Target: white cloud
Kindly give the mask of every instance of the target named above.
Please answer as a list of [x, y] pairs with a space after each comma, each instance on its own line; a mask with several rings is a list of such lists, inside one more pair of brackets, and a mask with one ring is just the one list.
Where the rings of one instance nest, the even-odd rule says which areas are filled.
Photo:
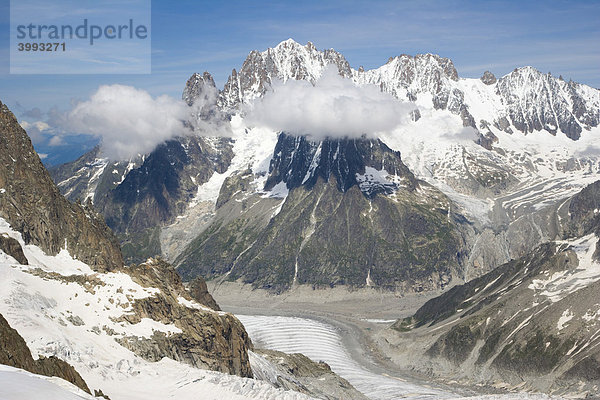
[[336, 68], [328, 67], [314, 86], [306, 81], [289, 80], [286, 84], [274, 83], [272, 89], [248, 107], [246, 119], [251, 124], [289, 133], [310, 136], [314, 139], [321, 139], [325, 137], [359, 137], [363, 135], [375, 137], [378, 132], [389, 131], [400, 125], [409, 121], [409, 112], [417, 107], [414, 104], [400, 101], [389, 94], [381, 92], [378, 86], [372, 85], [358, 86], [348, 79], [339, 76]]
[[198, 97], [194, 99], [192, 106], [188, 110], [189, 115], [187, 120], [196, 134], [210, 136], [221, 136], [232, 137], [231, 127], [227, 118], [220, 110], [217, 105], [217, 100], [219, 92], [217, 88], [206, 83], [202, 88], [202, 90]]
[[157, 145], [169, 139], [190, 132], [182, 123], [190, 117], [190, 109], [184, 102], [165, 95], [154, 98], [147, 92], [130, 86], [116, 85], [106, 85], [100, 87], [89, 100], [76, 104], [72, 110], [61, 117], [60, 125], [64, 130], [72, 132], [91, 134], [101, 138], [102, 148], [104, 155], [112, 159], [127, 159], [139, 154], [145, 154], [152, 151]]
[[27, 132], [34, 144], [42, 143], [44, 139], [43, 132], [51, 130], [50, 126], [45, 122], [41, 121], [29, 122], [24, 120], [19, 122], [20, 126]]
[[61, 146], [65, 144], [65, 143], [62, 136], [56, 135], [57, 136], [52, 136], [48, 142], [48, 145], [56, 147], [57, 146]]

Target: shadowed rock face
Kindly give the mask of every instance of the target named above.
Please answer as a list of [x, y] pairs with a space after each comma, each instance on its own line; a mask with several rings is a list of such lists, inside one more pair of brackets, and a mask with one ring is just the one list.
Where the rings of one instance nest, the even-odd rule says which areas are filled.
[[34, 360], [29, 349], [24, 340], [17, 331], [10, 327], [8, 323], [0, 313], [0, 364], [8, 365], [17, 368], [23, 369], [32, 373], [47, 376], [55, 376], [63, 379], [75, 385], [85, 391], [91, 394], [90, 390], [84, 380], [74, 368], [68, 363], [53, 356], [49, 357], [45, 357], [41, 356], [38, 360]]
[[[365, 175], [366, 166], [379, 171], [384, 170], [391, 175], [406, 179], [404, 184], [408, 190], [415, 190], [417, 182], [414, 176], [402, 162], [400, 157], [400, 153], [392, 150], [379, 140], [371, 139], [328, 139], [321, 141], [312, 141], [303, 136], [294, 136], [282, 133], [279, 137], [270, 166], [270, 174], [265, 186], [265, 190], [271, 190], [277, 183], [284, 182], [289, 190], [304, 186], [309, 190], [316, 184], [319, 178], [327, 182], [330, 178], [336, 180], [338, 191], [345, 192], [354, 186], [360, 186], [360, 177]], [[373, 198], [376, 194], [391, 193], [399, 187], [392, 182], [378, 182], [364, 188], [363, 192], [367, 198]]]
[[188, 289], [191, 297], [199, 303], [217, 311], [221, 310], [219, 306], [215, 300], [209, 292], [207, 287], [206, 282], [202, 277], [197, 277], [190, 282]]
[[4, 166], [0, 170], [0, 188], [4, 189], [0, 195], [0, 216], [10, 223], [12, 228], [21, 233], [25, 242], [35, 244], [49, 254], [55, 255], [62, 249], [67, 248], [71, 255], [89, 265], [94, 269], [100, 271], [110, 270], [122, 266], [123, 261], [118, 242], [100, 216], [90, 208], [68, 202], [59, 192], [34, 150], [30, 140], [13, 115], [6, 106], [0, 103], [0, 163]]
[[564, 237], [576, 237], [585, 235], [594, 232], [600, 235], [600, 180], [594, 183], [589, 185], [571, 199], [569, 203], [569, 219], [566, 230]]
[[596, 246], [596, 250], [593, 257], [600, 262], [600, 180], [594, 183], [589, 185], [573, 197], [569, 202], [569, 211], [568, 215], [569, 219], [563, 234], [563, 238], [579, 237], [594, 232], [599, 238]]
[[181, 215], [196, 194], [199, 185], [207, 181], [214, 172], [222, 173], [226, 170], [233, 155], [229, 139], [219, 139], [211, 140], [197, 136], [189, 136], [163, 143], [147, 156], [139, 159], [114, 163], [102, 158], [96, 149], [73, 162], [52, 169], [53, 177], [64, 194], [71, 201], [88, 198], [92, 199], [94, 206], [104, 217], [108, 226], [115, 232], [121, 242], [125, 259], [129, 263], [140, 263], [148, 258], [161, 254], [159, 231], [161, 227], [173, 222], [177, 215]]

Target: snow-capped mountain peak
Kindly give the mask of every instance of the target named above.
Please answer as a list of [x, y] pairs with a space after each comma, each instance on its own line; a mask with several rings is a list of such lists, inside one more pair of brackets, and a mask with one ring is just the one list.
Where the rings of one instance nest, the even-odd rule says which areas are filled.
[[248, 102], [255, 98], [264, 94], [275, 78], [284, 82], [290, 79], [305, 80], [314, 83], [320, 76], [325, 66], [329, 64], [336, 64], [341, 75], [348, 78], [352, 77], [352, 71], [348, 62], [342, 55], [334, 50], [319, 51], [313, 43], [309, 42], [303, 46], [292, 39], [288, 39], [271, 48], [261, 52], [255, 50], [250, 52], [238, 73], [235, 69], [228, 80], [221, 94], [219, 105], [226, 109], [232, 110], [240, 104]]
[[550, 74], [545, 74], [530, 66], [513, 69], [510, 73], [499, 79], [496, 85], [496, 93], [500, 98], [506, 109], [506, 115], [499, 116], [507, 118], [516, 129], [524, 133], [545, 130], [554, 135], [559, 131], [574, 140], [579, 139], [584, 129], [587, 130], [600, 124], [600, 91], [592, 89], [586, 86], [571, 81], [567, 82]]
[[236, 113], [240, 104], [247, 103], [264, 94], [275, 79], [284, 82], [290, 79], [303, 80], [315, 83], [327, 65], [335, 65], [340, 75], [351, 80], [358, 85], [373, 84], [403, 101], [414, 101], [419, 107], [447, 110], [461, 118], [463, 126], [470, 126], [480, 130], [483, 135], [487, 134], [487, 125], [508, 133], [519, 131], [526, 134], [536, 131], [546, 131], [553, 135], [560, 133], [576, 141], [587, 130], [600, 124], [600, 90], [545, 74], [530, 66], [521, 67], [498, 79], [490, 71], [486, 71], [478, 82], [484, 83], [490, 89], [482, 89], [471, 82], [475, 79], [461, 79], [451, 59], [429, 53], [412, 56], [405, 54], [392, 57], [381, 67], [369, 70], [363, 68], [353, 69], [342, 54], [333, 49], [319, 51], [311, 41], [304, 46], [290, 38], [262, 52], [251, 51], [239, 71], [234, 70], [219, 95], [218, 106], [227, 112]]

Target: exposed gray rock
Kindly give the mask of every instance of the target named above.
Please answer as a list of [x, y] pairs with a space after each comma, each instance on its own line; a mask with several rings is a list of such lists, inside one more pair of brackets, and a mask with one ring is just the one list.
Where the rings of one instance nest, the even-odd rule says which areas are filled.
[[[462, 382], [492, 384], [502, 382], [505, 386], [557, 394], [572, 395], [596, 395], [600, 377], [600, 356], [598, 331], [600, 310], [597, 295], [600, 284], [593, 272], [597, 264], [590, 264], [589, 253], [598, 247], [597, 238], [586, 238], [600, 230], [600, 220], [596, 218], [598, 202], [596, 195], [599, 186], [598, 182], [587, 187], [567, 202], [570, 217], [563, 234], [572, 242], [546, 243], [518, 259], [509, 262], [476, 279], [451, 289], [446, 293], [427, 302], [413, 316], [396, 322], [392, 328], [397, 332], [384, 335], [392, 344], [388, 349], [396, 362], [406, 367], [431, 372], [437, 376], [459, 378]], [[587, 270], [589, 278], [583, 280], [579, 274]]]
[[0, 235], [0, 250], [12, 257], [18, 262], [23, 265], [28, 265], [28, 261], [19, 242], [15, 239], [10, 237], [7, 235]]
[[498, 81], [497, 80], [494, 74], [489, 71], [485, 71], [481, 78], [480, 78], [483, 83], [487, 85], [491, 85], [496, 83]]
[[411, 110], [410, 117], [411, 115], [411, 120], [415, 122], [419, 120], [421, 118], [421, 114], [419, 110], [420, 109], [416, 109], [412, 111]]
[[211, 74], [206, 71], [201, 75], [195, 72], [186, 83], [186, 85], [181, 98], [190, 106], [191, 106], [198, 101], [202, 101], [205, 103], [210, 103], [214, 101], [216, 105], [216, 96], [213, 100], [210, 97], [209, 89], [214, 89], [216, 93], [216, 86]]
[[596, 126], [600, 123], [600, 110], [596, 104], [586, 101], [584, 90], [580, 84], [573, 82], [565, 82], [548, 74], [543, 74], [530, 66], [516, 69], [509, 74], [499, 79], [497, 83], [497, 92], [507, 109], [507, 113], [504, 117], [508, 118], [514, 127], [521, 132], [527, 133], [544, 129], [555, 135], [559, 130], [573, 140], [579, 139], [583, 130]]
[[255, 378], [271, 383], [275, 387], [297, 391], [318, 399], [329, 400], [345, 399], [366, 400], [366, 396], [359, 392], [346, 380], [334, 373], [325, 362], [314, 362], [302, 354], [289, 354], [272, 350], [255, 349], [250, 355], [253, 372]]
[[[352, 71], [346, 59], [339, 53], [333, 50], [318, 51], [310, 41], [304, 46], [290, 39], [281, 43], [274, 48], [270, 48], [263, 52], [254, 51], [250, 52], [239, 71], [233, 70], [224, 87], [219, 97], [219, 106], [225, 111], [233, 111], [241, 104], [246, 103], [250, 100], [265, 93], [275, 79], [286, 81], [287, 79], [306, 80], [314, 83], [320, 75], [322, 68], [329, 64], [336, 66], [341, 76], [348, 78], [352, 76]], [[318, 64], [320, 69], [314, 70], [314, 64]]]
[[219, 306], [214, 299], [210, 294], [207, 287], [206, 282], [202, 277], [197, 277], [189, 283], [188, 290], [191, 297], [199, 303], [217, 311], [221, 310]]
[[131, 275], [132, 279], [142, 286], [160, 288], [160, 293], [148, 298], [136, 299], [132, 304], [133, 312], [122, 316], [116, 321], [125, 321], [136, 324], [144, 318], [150, 318], [165, 324], [173, 324], [183, 332], [167, 335], [161, 332], [155, 332], [151, 338], [127, 337], [115, 339], [122, 345], [147, 360], [156, 361], [166, 357], [198, 367], [251, 378], [252, 373], [247, 351], [253, 346], [241, 322], [231, 314], [188, 307], [180, 302], [179, 297], [191, 301], [192, 297], [184, 287], [180, 277], [173, 267], [158, 258], [139, 265], [127, 268], [126, 272]]

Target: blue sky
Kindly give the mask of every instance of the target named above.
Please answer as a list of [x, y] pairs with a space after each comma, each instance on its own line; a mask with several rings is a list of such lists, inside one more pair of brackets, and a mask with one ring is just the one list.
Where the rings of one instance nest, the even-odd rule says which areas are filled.
[[0, 99], [18, 113], [38, 106], [43, 112], [53, 107], [67, 110], [73, 100], [88, 98], [100, 85], [117, 83], [130, 85], [147, 90], [153, 95], [167, 94], [178, 98], [187, 79], [192, 73], [207, 70], [213, 74], [218, 86], [222, 86], [233, 68], [239, 68], [250, 50], [263, 50], [291, 37], [302, 44], [311, 41], [320, 49], [333, 48], [343, 53], [353, 67], [375, 68], [385, 63], [390, 56], [430, 52], [452, 58], [461, 77], [479, 77], [487, 68], [500, 77], [518, 66], [531, 65], [541, 70], [600, 88], [600, 1], [452, 1], [351, 1], [202, 1], [180, 0], [172, 1], [152, 0], [152, 75], [8, 75], [9, 0], [0, 0], [0, 61]]

